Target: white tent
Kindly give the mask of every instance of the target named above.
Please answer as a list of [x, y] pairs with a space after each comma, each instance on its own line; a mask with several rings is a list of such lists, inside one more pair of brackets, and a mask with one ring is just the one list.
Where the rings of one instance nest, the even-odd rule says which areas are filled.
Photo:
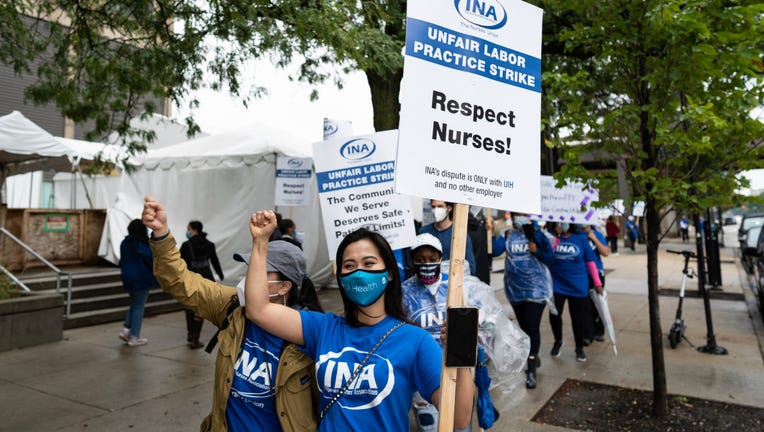
[[[0, 117], [0, 186], [7, 177], [10, 181], [6, 182], [6, 202], [10, 208], [17, 207], [37, 207], [40, 200], [39, 195], [43, 176], [37, 171], [52, 170], [69, 173], [76, 172], [85, 165], [100, 157], [102, 160], [116, 162], [123, 158], [124, 150], [117, 146], [53, 136], [25, 117], [19, 111]], [[74, 174], [67, 174], [73, 178]]]
[[[210, 240], [214, 242], [228, 283], [235, 283], [245, 274], [245, 265], [233, 261], [232, 257], [235, 252], [247, 252], [252, 248], [248, 225], [251, 214], [259, 209], [274, 209], [275, 168], [277, 155], [306, 157], [311, 155], [311, 142], [265, 125], [254, 125], [244, 129], [196, 139], [148, 152], [144, 157], [138, 158], [139, 168], [131, 175], [123, 174], [118, 202], [108, 209], [106, 225], [99, 250], [99, 255], [114, 263], [118, 262], [119, 246], [130, 220], [139, 217], [144, 196], [150, 195], [167, 207], [171, 230], [179, 243], [183, 242], [187, 223], [194, 219], [202, 222]], [[308, 261], [308, 274], [317, 286], [324, 285], [332, 274], [321, 219], [315, 179], [312, 185], [313, 200], [311, 206], [291, 208], [283, 207], [276, 209], [286, 218], [292, 218], [299, 229], [307, 234], [303, 245]]]

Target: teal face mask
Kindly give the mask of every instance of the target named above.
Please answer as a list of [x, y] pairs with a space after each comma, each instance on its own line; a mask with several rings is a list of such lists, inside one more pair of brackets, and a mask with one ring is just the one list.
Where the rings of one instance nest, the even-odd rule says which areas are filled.
[[389, 281], [389, 275], [387, 270], [362, 270], [358, 269], [347, 274], [340, 276], [339, 281], [345, 293], [352, 302], [360, 306], [367, 306], [373, 303], [382, 296], [385, 290]]

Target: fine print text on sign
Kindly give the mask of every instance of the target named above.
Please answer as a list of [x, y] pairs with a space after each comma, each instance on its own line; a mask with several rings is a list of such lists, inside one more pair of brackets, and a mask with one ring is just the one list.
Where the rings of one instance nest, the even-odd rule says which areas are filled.
[[310, 205], [311, 199], [310, 186], [313, 173], [312, 164], [312, 158], [278, 157], [276, 170], [275, 195], [275, 205], [280, 206], [305, 206]]
[[494, 208], [511, 208], [535, 214], [540, 210], [540, 148], [539, 144], [541, 75], [541, 10], [518, 0], [472, 0], [438, 1], [410, 0], [408, 6], [404, 75], [401, 87], [401, 108], [400, 137], [397, 157], [396, 192]]
[[398, 135], [397, 131], [387, 131], [366, 136], [346, 138], [342, 137], [334, 138], [314, 144], [316, 175], [329, 255], [334, 256], [341, 240], [349, 233], [361, 227], [365, 227], [383, 235], [394, 249], [398, 249], [410, 246], [415, 236], [411, 208], [410, 197], [399, 195], [394, 191], [395, 169], [394, 155]]
[[591, 224], [597, 222], [597, 211], [591, 207], [592, 203], [599, 200], [597, 189], [590, 185], [585, 185], [579, 182], [569, 182], [561, 188], [557, 188], [555, 179], [550, 176], [541, 176], [541, 213], [529, 215], [533, 219], [538, 220], [586, 224]]

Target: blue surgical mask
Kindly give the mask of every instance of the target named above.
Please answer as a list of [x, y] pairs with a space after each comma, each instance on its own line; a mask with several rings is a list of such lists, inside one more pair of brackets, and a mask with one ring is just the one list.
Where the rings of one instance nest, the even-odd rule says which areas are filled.
[[359, 269], [339, 277], [339, 281], [345, 293], [352, 302], [360, 306], [368, 306], [378, 300], [384, 292], [389, 282], [389, 275], [387, 270], [377, 270], [371, 271]]
[[525, 216], [514, 216], [513, 221], [515, 228], [520, 229], [523, 227], [521, 226], [531, 223], [529, 218]]
[[570, 227], [570, 224], [568, 223], [563, 223], [561, 224], [562, 232], [564, 233], [568, 232]]
[[185, 235], [187, 239], [190, 239], [191, 237], [191, 233], [188, 231], [186, 231]]

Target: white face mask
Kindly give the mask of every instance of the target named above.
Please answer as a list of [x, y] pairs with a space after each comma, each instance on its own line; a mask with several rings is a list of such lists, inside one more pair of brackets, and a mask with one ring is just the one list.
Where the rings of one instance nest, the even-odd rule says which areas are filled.
[[446, 219], [447, 215], [447, 208], [437, 207], [432, 209], [432, 211], [434, 218], [436, 222], [441, 222]]
[[300, 243], [304, 243], [305, 237], [305, 233], [300, 231], [296, 231], [294, 235], [294, 240], [295, 240]]

